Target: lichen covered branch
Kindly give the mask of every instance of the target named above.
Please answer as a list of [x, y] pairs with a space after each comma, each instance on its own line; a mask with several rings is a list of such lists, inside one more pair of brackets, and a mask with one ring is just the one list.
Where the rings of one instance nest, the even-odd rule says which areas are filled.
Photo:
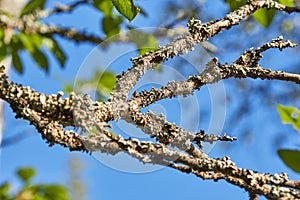
[[247, 18], [257, 10], [262, 8], [266, 8], [270, 9], [273, 8], [281, 11], [285, 11], [289, 13], [294, 12], [300, 12], [300, 10], [296, 8], [291, 8], [278, 3], [272, 0], [253, 0], [247, 2], [247, 4], [232, 12], [220, 19], [204, 23], [199, 20], [193, 19], [189, 21], [188, 26], [190, 35], [182, 36], [178, 38], [166, 45], [161, 47], [154, 51], [146, 53], [145, 55], [136, 58], [132, 58], [133, 67], [129, 69], [120, 76], [116, 88], [117, 92], [113, 96], [112, 98], [117, 101], [119, 100], [125, 100], [131, 88], [133, 88], [139, 78], [143, 76], [146, 71], [167, 60], [174, 57], [188, 52], [194, 49], [194, 46], [198, 43], [202, 42], [210, 38], [224, 30], [229, 29], [233, 26], [239, 24], [239, 22]]
[[[166, 116], [154, 114], [150, 111], [144, 114], [139, 110], [162, 99], [191, 95], [202, 86], [230, 78], [245, 78], [277, 80], [288, 81], [300, 85], [300, 75], [281, 71], [275, 71], [261, 67], [259, 63], [262, 57], [261, 53], [271, 48], [281, 49], [297, 46], [288, 40], [284, 41], [279, 37], [255, 49], [251, 48], [243, 53], [238, 59], [230, 64], [221, 64], [216, 57], [209, 61], [202, 73], [191, 76], [186, 80], [178, 82], [172, 81], [163, 87], [139, 93], [135, 92], [132, 98], [129, 98], [129, 92], [146, 71], [168, 59], [193, 50], [195, 45], [237, 24], [260, 8], [273, 8], [290, 13], [299, 12], [299, 8], [290, 8], [271, 0], [251, 0], [245, 5], [221, 19], [202, 24], [199, 20], [192, 19], [189, 23], [189, 34], [178, 38], [168, 44], [137, 58], [132, 59], [133, 66], [127, 71], [118, 76], [115, 92], [108, 101], [102, 102], [93, 101], [88, 95], [78, 95], [72, 92], [69, 97], [63, 98], [63, 93], [48, 95], [37, 92], [30, 88], [9, 81], [4, 71], [4, 67], [0, 67], [0, 98], [8, 102], [17, 118], [22, 118], [30, 122], [37, 130], [50, 146], [59, 144], [73, 151], [95, 152], [99, 151], [114, 155], [123, 152], [145, 163], [164, 165], [185, 173], [191, 173], [203, 179], [224, 180], [247, 191], [251, 199], [256, 199], [258, 195], [262, 195], [269, 199], [276, 199], [284, 197], [286, 199], [300, 199], [300, 181], [291, 181], [285, 173], [271, 175], [237, 167], [227, 156], [220, 158], [211, 158], [201, 150], [203, 142], [213, 143], [219, 141], [235, 141], [236, 137], [230, 137], [225, 134], [221, 136], [206, 133], [202, 129], [197, 133], [189, 132], [166, 120]], [[36, 21], [36, 16], [27, 15], [17, 20], [13, 20], [4, 15], [0, 15], [0, 27], [4, 28], [17, 29], [26, 33], [57, 34], [79, 41], [85, 40], [99, 43], [101, 39], [71, 30], [42, 24]], [[110, 131], [111, 126], [110, 121], [115, 121], [122, 119], [136, 126], [157, 141], [145, 141], [117, 136]], [[72, 9], [86, 1], [80, 1], [71, 5]], [[58, 8], [53, 13], [69, 11]], [[48, 16], [51, 12], [43, 14]], [[74, 127], [71, 131], [69, 127]]]
[[246, 78], [275, 80], [279, 80], [291, 82], [298, 84], [300, 84], [300, 75], [298, 74], [281, 71], [276, 71], [260, 67], [259, 62], [262, 57], [261, 53], [271, 48], [275, 48], [282, 50], [285, 48], [293, 48], [298, 45], [288, 40], [282, 41], [283, 39], [281, 36], [255, 49], [252, 48], [246, 51], [235, 61], [231, 64], [223, 64], [219, 63], [217, 57], [208, 62], [205, 69], [198, 75], [191, 76], [186, 80], [176, 82], [175, 80], [160, 88], [153, 88], [148, 91], [143, 91], [140, 93], [134, 92], [134, 98], [130, 100], [136, 105], [142, 108], [154, 103], [162, 99], [177, 97], [178, 95], [187, 96], [193, 94], [196, 89], [200, 89], [202, 86], [215, 83], [219, 81], [234, 77], [235, 78]]

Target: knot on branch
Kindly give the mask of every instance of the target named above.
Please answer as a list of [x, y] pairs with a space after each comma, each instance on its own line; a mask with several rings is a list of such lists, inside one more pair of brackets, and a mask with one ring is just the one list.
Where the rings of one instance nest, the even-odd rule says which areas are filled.
[[49, 143], [49, 147], [57, 143], [65, 147], [67, 147], [72, 151], [81, 151], [88, 152], [80, 137], [75, 133], [74, 132], [69, 130], [65, 131], [57, 122], [53, 122], [48, 124], [44, 127], [39, 127], [43, 130], [40, 130], [43, 139], [46, 139], [47, 143]]
[[195, 19], [191, 19], [190, 21], [189, 19], [187, 26], [188, 24], [188, 29], [190, 34], [191, 34], [193, 39], [198, 43], [203, 41], [209, 38], [210, 36], [210, 32], [211, 26], [208, 24], [203, 24], [202, 25], [201, 20]]
[[253, 48], [250, 48], [250, 49], [243, 53], [234, 63], [238, 65], [240, 65], [246, 67], [259, 67], [258, 61], [263, 57], [260, 53], [259, 51], [253, 51]]
[[198, 88], [200, 88], [202, 85], [214, 83], [222, 79], [223, 77], [223, 75], [221, 71], [218, 66], [219, 65], [218, 60], [217, 58], [212, 58], [206, 65], [206, 67], [200, 75], [194, 76], [190, 76], [188, 80], [194, 82], [195, 86], [193, 87]]
[[[75, 97], [74, 95], [72, 107], [74, 118], [75, 124], [77, 128], [82, 128], [82, 132], [83, 131], [87, 133], [92, 133], [96, 131], [101, 131], [105, 127], [111, 127], [111, 125], [106, 123], [101, 117], [100, 119], [101, 114], [100, 105], [99, 103], [92, 100], [89, 95], [85, 95], [81, 96], [82, 95], [76, 95]], [[99, 114], [99, 109], [100, 111], [100, 116]]]
[[216, 141], [229, 141], [231, 142], [237, 140], [237, 138], [235, 137], [231, 137], [224, 134], [224, 136], [222, 136], [211, 134], [207, 134], [203, 131], [205, 130], [201, 130], [200, 132], [196, 133], [195, 138], [194, 136], [193, 142], [197, 144], [197, 145], [201, 147], [203, 145], [200, 143], [205, 142], [209, 142], [211, 144]]
[[259, 8], [268, 8], [266, 9], [275, 8], [278, 4], [278, 3], [272, 0], [249, 0], [248, 2], [252, 5]]
[[283, 41], [283, 36], [278, 36], [277, 38], [273, 39], [272, 40], [272, 41], [265, 44], [260, 47], [259, 47], [255, 50], [260, 53], [267, 50], [271, 48], [276, 48], [280, 50], [281, 51], [286, 48], [294, 48], [298, 46], [297, 44], [292, 42], [289, 40]]

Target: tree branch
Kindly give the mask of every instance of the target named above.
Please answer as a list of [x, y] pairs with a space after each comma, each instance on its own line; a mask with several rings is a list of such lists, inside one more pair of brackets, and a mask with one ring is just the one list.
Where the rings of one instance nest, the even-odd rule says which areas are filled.
[[282, 80], [300, 84], [300, 75], [298, 74], [289, 73], [282, 71], [274, 71], [270, 69], [265, 69], [260, 67], [259, 62], [262, 57], [261, 53], [271, 48], [277, 48], [281, 50], [288, 47], [293, 48], [298, 45], [288, 40], [286, 41], [281, 41], [284, 39], [280, 35], [277, 39], [273, 39], [272, 41], [261, 46], [253, 50], [253, 48], [244, 52], [238, 59], [231, 64], [223, 64], [219, 63], [217, 58], [212, 59], [208, 64], [207, 62], [206, 68], [202, 71], [200, 75], [190, 76], [187, 80], [175, 82], [176, 81], [169, 82], [167, 85], [160, 88], [153, 88], [149, 91], [143, 91], [140, 93], [133, 93], [134, 98], [132, 100], [137, 107], [141, 108], [146, 107], [151, 104], [155, 103], [157, 101], [168, 98], [172, 98], [180, 95], [185, 96], [193, 94], [195, 89], [199, 89], [203, 86], [209, 84], [215, 83], [222, 80], [234, 77], [235, 78], [251, 78], [255, 79], [259, 78], [263, 80], [265, 79], [272, 80]]
[[[248, 1], [247, 4], [232, 12], [220, 19], [202, 24], [200, 20], [196, 20], [194, 19], [190, 20], [188, 24], [190, 35], [183, 36], [178, 38], [166, 45], [137, 58], [131, 58], [133, 65], [130, 69], [119, 76], [116, 86], [116, 92], [112, 95], [111, 99], [114, 105], [112, 106], [124, 114], [128, 109], [128, 105], [124, 104], [127, 99], [129, 92], [135, 85], [140, 78], [144, 75], [146, 71], [169, 59], [193, 50], [195, 45], [208, 39], [219, 33], [225, 29], [229, 29], [233, 26], [238, 24], [242, 20], [246, 19], [249, 15], [253, 14], [257, 10], [263, 8], [273, 8], [281, 11], [292, 12], [300, 12], [296, 8], [293, 10], [272, 0], [257, 0], [253, 1]], [[115, 119], [119, 119], [121, 117], [119, 112], [114, 112]], [[122, 105], [122, 108], [119, 106]]]
[[[100, 44], [104, 40], [96, 35], [89, 34], [83, 31], [79, 31], [73, 28], [64, 28], [53, 25], [48, 25], [38, 21], [39, 18], [47, 16], [54, 13], [63, 12], [63, 10], [58, 7], [52, 10], [41, 11], [37, 11], [33, 13], [25, 15], [17, 19], [13, 19], [5, 15], [0, 15], [0, 28], [5, 29], [17, 30], [25, 33], [32, 34], [36, 33], [45, 36], [59, 35], [67, 39], [72, 40], [76, 42], [87, 42], [96, 44]], [[70, 5], [72, 9], [86, 1], [80, 1]]]
[[[201, 142], [232, 141], [236, 139], [226, 136], [206, 135], [203, 130], [198, 133], [191, 133], [167, 121], [163, 115], [158, 116], [150, 112], [144, 114], [140, 112], [140, 108], [148, 106], [158, 100], [181, 95], [185, 96], [191, 94], [202, 86], [232, 77], [239, 78], [256, 78], [289, 81], [300, 84], [300, 75], [260, 68], [258, 63], [261, 57], [261, 53], [270, 48], [277, 48], [281, 50], [287, 47], [295, 47], [295, 44], [288, 41], [283, 42], [280, 37], [254, 50], [250, 49], [242, 54], [236, 61], [229, 65], [219, 63], [217, 58], [212, 59], [207, 65], [206, 69], [199, 75], [190, 76], [187, 80], [179, 82], [171, 82], [159, 89], [152, 89], [148, 92], [135, 93], [133, 99], [128, 99], [129, 92], [146, 71], [162, 62], [191, 50], [198, 43], [206, 40], [216, 34], [235, 25], [260, 8], [273, 8], [288, 12], [300, 12], [297, 8], [290, 8], [270, 0], [253, 0], [221, 19], [203, 24], [198, 20], [190, 20], [189, 25], [190, 35], [180, 37], [155, 51], [148, 53], [141, 57], [132, 59], [133, 67], [119, 76], [115, 92], [107, 102], [95, 102], [87, 95], [81, 96], [73, 93], [67, 98], [61, 99], [63, 93], [48, 95], [37, 92], [27, 87], [8, 81], [4, 71], [4, 67], [0, 67], [0, 98], [8, 102], [18, 118], [22, 118], [30, 122], [50, 145], [59, 144], [72, 150], [90, 152], [100, 151], [114, 155], [120, 152], [124, 152], [142, 162], [163, 165], [187, 173], [191, 173], [203, 179], [212, 179], [217, 181], [222, 179], [247, 191], [251, 199], [256, 199], [258, 195], [262, 195], [269, 199], [277, 199], [282, 197], [290, 199], [300, 199], [300, 181], [291, 181], [285, 173], [271, 175], [237, 167], [227, 156], [220, 158], [211, 158], [201, 151]], [[151, 136], [156, 138], [157, 142], [143, 141], [135, 139], [127, 139], [113, 134], [107, 129], [109, 121], [123, 119], [135, 125]], [[42, 24], [32, 24], [29, 17], [28, 24], [22, 25], [19, 21], [13, 22], [3, 16], [0, 16], [0, 26], [8, 28], [17, 28], [26, 33], [27, 27], [30, 26], [40, 34], [60, 34], [61, 29], [50, 30], [40, 33]], [[72, 39], [83, 36], [70, 33]], [[66, 126], [72, 126], [75, 130], [65, 130]], [[62, 35], [67, 34], [63, 30]]]

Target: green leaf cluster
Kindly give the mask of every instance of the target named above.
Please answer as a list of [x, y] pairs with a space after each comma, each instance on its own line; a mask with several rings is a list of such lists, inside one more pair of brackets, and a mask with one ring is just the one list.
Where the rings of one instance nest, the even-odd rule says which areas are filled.
[[120, 31], [120, 25], [122, 24], [123, 20], [123, 19], [121, 16], [117, 15], [113, 12], [113, 8], [114, 6], [111, 0], [93, 0], [93, 4], [95, 8], [96, 8], [103, 13], [104, 17], [102, 19], [101, 24], [103, 32], [106, 34], [106, 37], [110, 37], [115, 35], [119, 33]]
[[[119, 33], [120, 31], [120, 27], [123, 22], [123, 17], [127, 18], [131, 22], [137, 15], [140, 11], [140, 9], [134, 4], [132, 0], [117, 0], [119, 1], [113, 0], [93, 0], [93, 4], [95, 8], [96, 8], [103, 13], [104, 17], [102, 19], [101, 23], [103, 32], [105, 33], [107, 37], [110, 37], [115, 35]], [[113, 8], [115, 8], [122, 16], [118, 15], [113, 12]]]
[[8, 183], [4, 183], [0, 185], [0, 199], [3, 200], [24, 199], [37, 200], [54, 200], [52, 199], [68, 200], [70, 199], [67, 191], [66, 188], [60, 185], [52, 184], [32, 184], [31, 180], [34, 176], [36, 172], [33, 168], [20, 168], [17, 172], [18, 177], [23, 183], [23, 187], [15, 194], [11, 194], [10, 190], [12, 185]]
[[[297, 108], [289, 106], [285, 106], [277, 104], [277, 109], [283, 123], [287, 124], [291, 124], [300, 134], [300, 112]], [[277, 151], [278, 155], [287, 166], [296, 172], [300, 173], [300, 151], [298, 150], [294, 150], [282, 149]]]
[[118, 11], [120, 13], [130, 21], [132, 21], [137, 15], [140, 11], [140, 9], [134, 4], [133, 0], [111, 0], [113, 4]]
[[[66, 55], [57, 42], [52, 36], [43, 36], [39, 34], [35, 33], [27, 33], [19, 31], [19, 32], [9, 29], [0, 29], [0, 61], [9, 56], [11, 56], [12, 60], [12, 64], [14, 68], [22, 75], [24, 69], [22, 60], [20, 56], [22, 52], [28, 52], [31, 57], [39, 67], [48, 72], [49, 68], [49, 63], [45, 51], [47, 49], [51, 52], [59, 63], [62, 68], [65, 63], [66, 59]], [[24, 7], [21, 12], [21, 16], [29, 14], [39, 9], [43, 9], [46, 1], [44, 0], [30, 0]], [[38, 20], [36, 23], [40, 23]]]
[[105, 16], [111, 16], [113, 12], [112, 13], [112, 8], [115, 7], [118, 12], [130, 21], [132, 21], [137, 15], [140, 11], [140, 7], [139, 9], [134, 3], [133, 0], [93, 0], [93, 5], [99, 10], [104, 13]]
[[[52, 35], [41, 35], [36, 33], [18, 32], [14, 30], [7, 29], [9, 30], [2, 29], [0, 32], [0, 61], [11, 55], [13, 68], [22, 75], [24, 68], [21, 56], [23, 52], [27, 52], [37, 65], [37, 66], [47, 72], [49, 71], [49, 63], [46, 52], [49, 51], [53, 55], [62, 68], [65, 65], [66, 55]], [[101, 25], [103, 31], [108, 38], [119, 33], [121, 28], [121, 25], [124, 21], [124, 17], [131, 21], [136, 17], [140, 10], [134, 3], [132, 0], [114, 1], [116, 0], [93, 0], [93, 6], [103, 13], [104, 17], [102, 18]], [[21, 16], [28, 15], [44, 8], [46, 0], [30, 0], [23, 8], [20, 14]], [[121, 15], [116, 14], [113, 10], [115, 8]], [[37, 24], [42, 22], [36, 21]]]
[[[46, 47], [54, 56], [59, 63], [62, 68], [64, 65], [66, 60], [66, 56], [64, 52], [54, 38], [50, 37], [52, 36], [47, 37], [37, 34], [32, 34], [20, 32], [19, 33], [15, 33], [9, 38], [8, 38], [9, 33], [6, 34], [4, 30], [0, 30], [0, 61], [7, 57], [11, 54], [13, 67], [21, 74], [23, 73], [23, 63], [21, 60], [20, 53], [24, 51], [28, 52], [38, 66], [47, 72], [48, 72], [49, 68], [49, 63], [44, 51]], [[7, 42], [7, 37], [9, 40]]]

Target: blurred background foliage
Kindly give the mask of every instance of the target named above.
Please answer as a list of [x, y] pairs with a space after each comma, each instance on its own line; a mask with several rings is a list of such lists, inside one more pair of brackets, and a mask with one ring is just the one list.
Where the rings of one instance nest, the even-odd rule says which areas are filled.
[[32, 181], [36, 173], [35, 169], [33, 168], [21, 168], [17, 170], [16, 174], [21, 182], [21, 189], [17, 191], [13, 192], [11, 190], [15, 187], [10, 183], [2, 183], [0, 186], [0, 196], [1, 200], [53, 200], [55, 199], [66, 200], [70, 199], [68, 192], [65, 186], [53, 184], [33, 184]]

